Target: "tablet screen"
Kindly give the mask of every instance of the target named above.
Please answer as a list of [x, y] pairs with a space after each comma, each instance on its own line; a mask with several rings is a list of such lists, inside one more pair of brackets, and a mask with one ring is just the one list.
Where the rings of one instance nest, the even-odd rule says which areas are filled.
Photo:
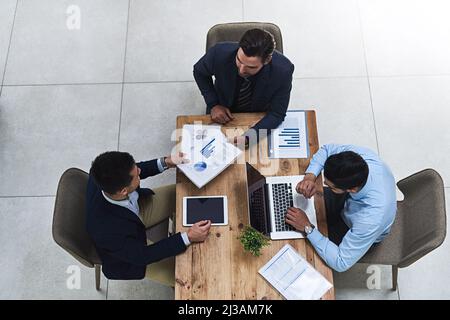
[[190, 198], [186, 199], [187, 203], [186, 213], [187, 215], [186, 220], [187, 224], [193, 224], [199, 221], [204, 220], [211, 220], [212, 223], [224, 223], [224, 197], [218, 197], [216, 198]]

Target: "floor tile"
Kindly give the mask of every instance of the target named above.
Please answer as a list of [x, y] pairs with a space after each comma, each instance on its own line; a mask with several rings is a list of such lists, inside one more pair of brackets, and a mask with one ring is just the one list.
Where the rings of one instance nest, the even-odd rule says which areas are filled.
[[244, 21], [252, 21], [271, 22], [276, 24], [280, 27], [283, 38], [284, 53], [295, 65], [294, 77], [366, 76], [366, 71], [362, 38], [357, 3], [353, 0], [336, 1], [330, 0], [309, 0], [299, 1], [293, 0], [283, 1], [281, 6], [279, 2], [267, 2], [263, 4], [257, 0], [244, 0]]
[[450, 151], [450, 130], [449, 125], [450, 111], [448, 107], [450, 103], [450, 76], [445, 77], [416, 77], [394, 78], [371, 78], [373, 102], [380, 152], [381, 156], [392, 169], [395, 176], [398, 180], [426, 168], [433, 168], [441, 174], [446, 186], [450, 186], [450, 164], [448, 160], [448, 155]]
[[[0, 2], [0, 85], [3, 80], [4, 70], [5, 65], [10, 41], [11, 32], [12, 30], [15, 11], [17, 0], [4, 0]], [[1, 87], [0, 90], [1, 93]]]
[[319, 139], [321, 145], [329, 143], [352, 144], [366, 146], [377, 152], [377, 145], [367, 80], [363, 78], [353, 78], [351, 79], [298, 79], [294, 80], [289, 109], [312, 109], [316, 111]]
[[[0, 299], [106, 299], [106, 291], [107, 285], [106, 278], [102, 275], [101, 284], [101, 291], [95, 291], [95, 275], [94, 270], [83, 266], [54, 242], [51, 231], [54, 203], [54, 197], [28, 198], [0, 198], [0, 239], [2, 255], [0, 262], [0, 287], [9, 289], [0, 291]], [[69, 279], [77, 274], [80, 275], [80, 289], [68, 286], [67, 282], [72, 283]]]
[[447, 0], [382, 0], [378, 1], [364, 0], [359, 0], [363, 33], [367, 59], [368, 71], [370, 76], [450, 74], [450, 41], [450, 22], [448, 15], [450, 4]]
[[126, 82], [194, 80], [192, 74], [193, 66], [205, 52], [206, 40], [206, 35], [209, 29], [216, 24], [241, 21], [242, 17], [242, 5], [241, 0], [222, 1], [190, 0], [179, 2], [161, 1], [131, 0], [131, 3], [127, 50], [126, 73]]
[[143, 280], [132, 280], [128, 281], [118, 280], [109, 280], [108, 295], [107, 299], [110, 300], [174, 300], [174, 289], [159, 284], [146, 279]]
[[96, 85], [90, 86], [77, 85], [73, 86], [55, 86], [5, 87], [0, 100], [0, 152], [0, 174], [3, 182], [0, 187], [0, 195], [5, 196], [55, 195], [58, 181], [63, 171], [74, 166], [88, 171], [92, 160], [99, 154], [107, 150], [117, 150], [117, 145], [120, 105], [121, 85]]
[[[5, 78], [5, 84], [41, 84], [121, 82], [123, 78], [123, 74], [128, 7], [128, 0], [111, 1], [105, 0], [79, 0], [75, 2], [70, 0], [42, 0], [40, 1], [19, 1]], [[76, 25], [72, 23], [77, 11], [72, 11], [74, 6], [78, 8], [80, 20], [79, 29], [68, 29]]]
[[[124, 93], [120, 142], [120, 150], [129, 152], [134, 156], [136, 161], [149, 160], [170, 154], [176, 142], [170, 140], [176, 126], [177, 115], [204, 114], [206, 109], [204, 101], [195, 83], [159, 83], [157, 84], [129, 84], [125, 85]], [[143, 186], [155, 187], [167, 184], [175, 183], [175, 171], [172, 169], [142, 182]]]

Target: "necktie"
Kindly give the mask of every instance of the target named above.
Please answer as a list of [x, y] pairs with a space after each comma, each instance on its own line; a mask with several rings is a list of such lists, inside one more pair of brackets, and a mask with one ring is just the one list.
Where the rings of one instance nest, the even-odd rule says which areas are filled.
[[252, 92], [251, 83], [248, 79], [244, 78], [241, 84], [241, 85], [238, 97], [236, 101], [236, 109], [241, 112], [245, 111], [249, 111], [251, 104], [251, 100]]

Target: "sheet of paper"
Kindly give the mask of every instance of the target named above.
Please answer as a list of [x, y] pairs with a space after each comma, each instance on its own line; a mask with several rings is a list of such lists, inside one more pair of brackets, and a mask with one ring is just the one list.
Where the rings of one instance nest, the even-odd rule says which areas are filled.
[[309, 153], [308, 140], [306, 121], [306, 112], [299, 110], [291, 110], [286, 113], [285, 119], [278, 128], [271, 131], [271, 135], [269, 141], [269, 156], [272, 158], [308, 158]]
[[227, 142], [226, 138], [221, 131], [220, 126], [211, 126], [198, 124], [200, 125], [184, 125], [182, 135], [181, 151], [186, 154], [186, 158], [190, 160], [188, 164], [183, 164], [176, 166], [199, 188], [201, 188], [214, 178], [236, 159], [242, 151], [233, 145]]
[[286, 244], [276, 255], [259, 270], [260, 274], [276, 289], [288, 300], [316, 300], [321, 298], [332, 286], [330, 282], [317, 271], [300, 255], [296, 251], [292, 246]]

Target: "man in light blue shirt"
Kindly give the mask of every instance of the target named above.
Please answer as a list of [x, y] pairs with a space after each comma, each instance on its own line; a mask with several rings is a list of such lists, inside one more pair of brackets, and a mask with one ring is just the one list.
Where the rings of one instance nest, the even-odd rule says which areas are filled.
[[374, 152], [366, 148], [350, 145], [342, 145], [331, 144], [322, 146], [318, 152], [313, 156], [304, 178], [297, 186], [297, 191], [310, 199], [316, 192], [315, 180], [324, 169], [324, 183], [330, 188], [324, 188], [329, 238], [325, 237], [316, 227], [312, 225], [303, 211], [296, 208], [289, 208], [286, 217], [286, 221], [298, 230], [305, 233], [307, 238], [318, 253], [330, 267], [339, 272], [345, 271], [354, 265], [369, 249], [372, 245], [383, 240], [389, 232], [395, 218], [396, 210], [396, 190], [394, 178], [390, 170]]

